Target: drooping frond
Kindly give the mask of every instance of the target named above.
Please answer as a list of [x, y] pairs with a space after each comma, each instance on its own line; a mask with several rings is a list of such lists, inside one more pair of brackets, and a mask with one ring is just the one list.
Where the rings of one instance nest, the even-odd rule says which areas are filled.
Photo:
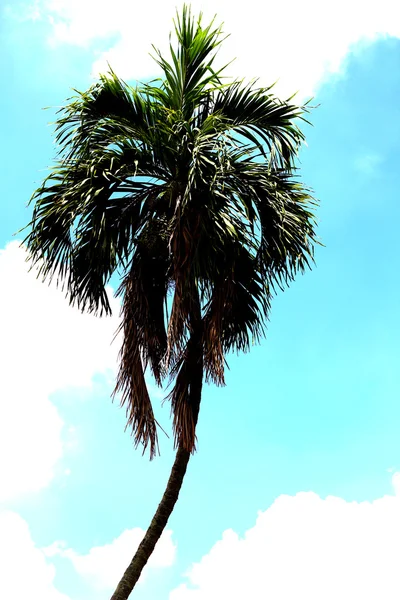
[[[137, 328], [131, 310], [132, 305], [125, 297], [123, 308], [120, 330], [123, 340], [120, 356], [120, 366], [116, 384], [113, 395], [121, 393], [121, 405], [126, 407], [127, 427], [131, 427], [136, 446], [143, 443], [143, 451], [150, 446], [150, 458], [154, 457], [158, 449], [157, 426], [145, 379], [143, 366], [139, 348]], [[126, 297], [130, 298], [129, 288]]]
[[261, 272], [264, 277], [270, 277], [280, 284], [287, 284], [292, 281], [298, 272], [310, 267], [313, 261], [313, 248], [316, 243], [314, 210], [317, 203], [308, 191], [294, 176], [290, 171], [282, 169], [270, 169], [268, 165], [245, 161], [235, 163], [231, 184], [237, 191], [237, 196], [247, 205], [251, 202], [254, 208], [258, 230], [258, 258]]
[[145, 365], [149, 364], [157, 384], [160, 386], [165, 375], [165, 358], [167, 350], [167, 339], [165, 315], [165, 308], [170, 280], [168, 253], [168, 242], [167, 231], [164, 220], [153, 220], [145, 225], [140, 235], [132, 259], [130, 269], [123, 281], [117, 293], [123, 297], [124, 311], [129, 311], [130, 318], [135, 322], [136, 342]]
[[210, 297], [204, 309], [204, 360], [206, 376], [218, 384], [224, 384], [224, 374], [225, 358], [228, 353], [234, 351], [248, 351], [253, 343], [257, 343], [264, 334], [264, 324], [268, 317], [270, 306], [271, 292], [267, 281], [263, 280], [257, 259], [247, 249], [238, 245], [231, 249], [231, 253], [226, 255], [225, 261], [221, 264], [218, 278], [213, 284]]
[[149, 140], [151, 148], [151, 131], [156, 126], [157, 116], [154, 112], [155, 107], [138, 89], [128, 86], [110, 68], [109, 74], [100, 76], [100, 81], [92, 86], [85, 92], [77, 92], [68, 105], [58, 110], [59, 116], [56, 122], [56, 141], [59, 146], [59, 152], [66, 160], [74, 157], [87, 155], [94, 150], [102, 150], [121, 139], [135, 141], [139, 144], [144, 144]]
[[306, 107], [299, 107], [293, 104], [279, 100], [272, 92], [273, 87], [267, 88], [258, 88], [253, 84], [245, 84], [241, 81], [236, 81], [220, 91], [216, 97], [212, 107], [213, 111], [222, 114], [228, 121], [235, 135], [239, 135], [256, 146], [263, 155], [267, 151], [269, 167], [291, 168], [296, 157], [300, 146], [304, 139], [304, 135], [299, 128], [296, 122], [297, 119], [304, 119], [303, 114], [308, 111]]
[[[124, 265], [130, 256], [136, 233], [147, 219], [146, 211], [151, 210], [150, 203], [163, 194], [165, 188], [162, 184], [135, 180], [138, 165], [129, 161], [129, 152], [115, 151], [92, 155], [92, 160], [84, 161], [72, 159], [55, 170], [33, 197], [36, 201], [31, 224], [32, 228], [26, 239], [33, 260], [42, 262], [41, 275], [45, 278], [55, 275], [60, 276], [67, 288], [71, 301], [83, 309], [110, 312], [105, 287], [118, 265]], [[145, 167], [147, 158], [142, 161]]]

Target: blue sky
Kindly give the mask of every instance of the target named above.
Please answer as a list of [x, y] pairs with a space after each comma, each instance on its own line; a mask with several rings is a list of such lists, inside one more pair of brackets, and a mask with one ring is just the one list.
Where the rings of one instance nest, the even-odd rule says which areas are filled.
[[[289, 600], [343, 599], [386, 600], [399, 597], [400, 471], [400, 315], [400, 287], [398, 274], [400, 206], [397, 179], [400, 161], [400, 37], [398, 8], [386, 0], [379, 5], [341, 1], [327, 21], [312, 0], [298, 8], [289, 1], [288, 22], [283, 24], [274, 6], [267, 22], [254, 1], [245, 16], [221, 0], [211, 4], [232, 34], [225, 52], [238, 56], [233, 72], [271, 83], [279, 73], [282, 92], [299, 88], [301, 96], [316, 95], [311, 127], [305, 127], [308, 145], [301, 154], [302, 176], [320, 200], [319, 235], [325, 246], [316, 250], [317, 267], [274, 299], [267, 339], [247, 355], [231, 358], [226, 388], [205, 387], [198, 430], [198, 451], [191, 462], [180, 500], [153, 562], [133, 595], [140, 600], [213, 600], [220, 597]], [[118, 345], [109, 346], [118, 322], [118, 302], [112, 319], [99, 320], [69, 308], [61, 293], [36, 281], [13, 234], [29, 220], [27, 201], [55, 155], [49, 125], [55, 113], [41, 108], [61, 105], [74, 87], [85, 89], [106, 58], [123, 78], [154, 76], [146, 56], [151, 42], [162, 46], [170, 28], [174, 5], [150, 3], [135, 13], [127, 0], [117, 0], [113, 14], [100, 6], [94, 17], [92, 0], [50, 1], [4, 6], [0, 18], [3, 93], [0, 98], [2, 184], [0, 234], [0, 316], [2, 377], [0, 381], [0, 556], [6, 575], [0, 578], [0, 598], [54, 600], [106, 600], [158, 504], [173, 458], [171, 439], [162, 439], [162, 456], [149, 464], [124, 431], [124, 413], [110, 400]], [[168, 405], [158, 411], [162, 424], [169, 429]], [[160, 404], [159, 392], [152, 388], [155, 404]]]

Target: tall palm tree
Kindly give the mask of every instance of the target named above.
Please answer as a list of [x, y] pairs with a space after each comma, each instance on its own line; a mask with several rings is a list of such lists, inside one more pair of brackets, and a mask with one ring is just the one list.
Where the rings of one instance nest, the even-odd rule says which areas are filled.
[[170, 47], [170, 63], [155, 49], [155, 58], [164, 75], [163, 79], [133, 87], [121, 81], [112, 70], [86, 92], [77, 94], [60, 112], [56, 125], [56, 139], [60, 148], [57, 164], [33, 197], [35, 205], [26, 244], [44, 279], [56, 278], [67, 290], [71, 303], [98, 314], [111, 312], [105, 286], [116, 270], [124, 272], [118, 292], [122, 300], [122, 347], [115, 393], [120, 394], [136, 444], [143, 444], [153, 458], [158, 451], [157, 424], [144, 378], [147, 366], [160, 386], [167, 377], [173, 386], [169, 395], [177, 453], [166, 491], [140, 546], [111, 599], [127, 599], [167, 523], [177, 499], [191, 453], [195, 450], [196, 428], [204, 379], [223, 386], [226, 357], [231, 351], [246, 351], [262, 337], [272, 295], [312, 263], [315, 240], [314, 199], [296, 177], [295, 159], [304, 137], [298, 126], [308, 108], [275, 98], [271, 89], [222, 78], [222, 70], [213, 70], [215, 56], [222, 39], [221, 28], [194, 19], [186, 6], [174, 22], [178, 48]]

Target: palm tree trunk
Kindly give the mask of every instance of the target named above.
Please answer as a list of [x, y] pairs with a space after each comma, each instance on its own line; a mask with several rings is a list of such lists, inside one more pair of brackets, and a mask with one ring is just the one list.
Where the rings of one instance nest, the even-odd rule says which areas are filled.
[[[180, 443], [166, 488], [161, 501], [146, 533], [130, 563], [110, 600], [127, 600], [139, 578], [165, 528], [176, 503], [181, 489], [191, 453]], [[189, 401], [193, 413], [194, 427], [196, 427], [201, 400], [203, 377], [203, 362], [201, 309], [198, 288], [194, 286], [193, 294], [194, 300], [190, 317], [191, 336], [190, 341], [194, 342], [195, 354], [190, 358], [191, 366]]]
[[[110, 600], [127, 600], [142, 572], [166, 526], [169, 518], [177, 501], [190, 457], [191, 453], [180, 444], [177, 451], [176, 456], [164, 494], [148, 529], [136, 552]], [[201, 399], [203, 376], [203, 358], [201, 340], [201, 321], [199, 303], [197, 299], [198, 309], [192, 318], [193, 329], [192, 334], [198, 341], [197, 359], [192, 364], [192, 370], [190, 386], [190, 404], [192, 408], [195, 427], [197, 422]]]
[[157, 542], [166, 526], [179, 495], [191, 453], [179, 446], [176, 456], [164, 495], [160, 503], [148, 529], [135, 554], [124, 574], [110, 600], [127, 600], [129, 596], [140, 576], [142, 571], [153, 551]]

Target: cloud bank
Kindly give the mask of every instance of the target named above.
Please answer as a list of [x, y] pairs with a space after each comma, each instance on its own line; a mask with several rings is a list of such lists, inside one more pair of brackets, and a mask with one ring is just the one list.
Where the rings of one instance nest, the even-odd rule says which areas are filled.
[[[400, 37], [400, 6], [397, 0], [382, 0], [378, 3], [371, 0], [339, 0], [334, 4], [327, 5], [316, 0], [306, 0], [300, 3], [295, 0], [288, 0], [283, 7], [280, 3], [264, 3], [257, 0], [248, 0], [245, 5], [224, 0], [195, 0], [191, 3], [195, 14], [202, 10], [207, 21], [217, 13], [217, 23], [224, 22], [224, 32], [231, 34], [224, 44], [220, 62], [238, 57], [231, 69], [236, 76], [259, 77], [264, 85], [280, 79], [280, 92], [287, 95], [299, 90], [304, 98], [314, 94], [322, 82], [343, 70], [346, 57], [360, 42], [368, 43], [384, 36]], [[37, 0], [28, 3], [26, 14], [35, 21], [46, 21], [49, 26], [49, 39], [52, 44], [64, 44], [78, 46], [93, 53], [93, 74], [107, 70], [107, 60], [120, 76], [127, 79], [145, 78], [156, 74], [155, 64], [149, 57], [152, 43], [163, 50], [167, 48], [169, 32], [177, 3], [171, 0], [137, 3], [130, 0], [114, 0], [112, 4], [93, 0]]]
[[365, 600], [394, 600], [400, 598], [400, 473], [395, 473], [392, 478], [395, 496], [384, 496], [372, 502], [347, 502], [341, 498], [330, 496], [324, 499], [312, 492], [301, 492], [292, 497], [282, 495], [265, 511], [259, 513], [255, 525], [241, 537], [232, 530], [225, 531], [222, 537], [200, 561], [192, 566], [187, 575], [187, 581], [171, 592], [168, 600], [217, 600], [221, 598], [263, 600], [270, 598], [274, 600], [352, 600], [359, 598]]

